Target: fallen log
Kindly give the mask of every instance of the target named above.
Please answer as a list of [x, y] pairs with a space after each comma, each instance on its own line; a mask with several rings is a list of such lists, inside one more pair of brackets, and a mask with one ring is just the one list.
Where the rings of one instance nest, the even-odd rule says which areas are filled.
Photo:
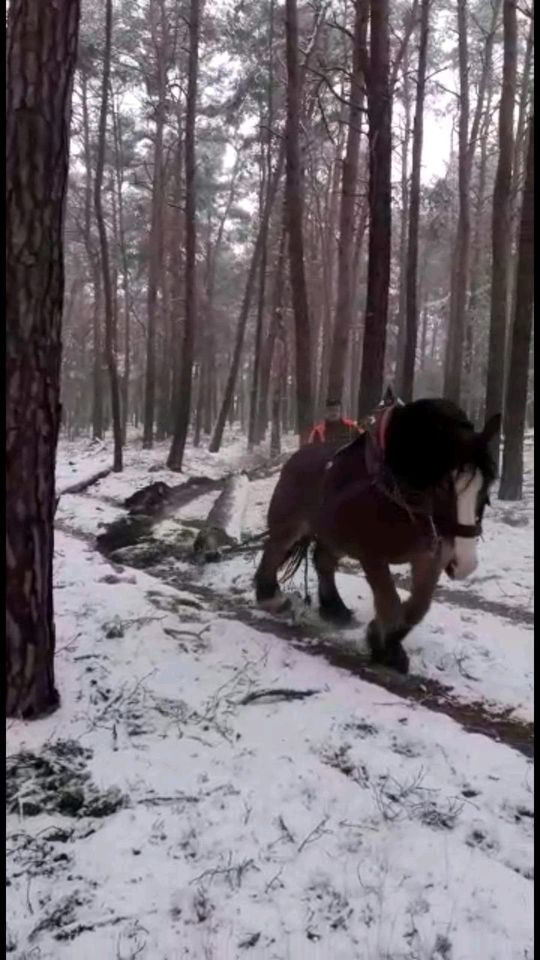
[[61, 496], [68, 494], [74, 494], [83, 492], [90, 487], [106, 477], [112, 472], [112, 466], [104, 469], [81, 481], [79, 481], [62, 489], [57, 495], [57, 504]]
[[193, 546], [193, 551], [196, 558], [201, 561], [215, 560], [220, 557], [222, 547], [235, 545], [239, 543], [241, 539], [243, 515], [246, 507], [249, 482], [248, 477], [244, 474], [240, 474], [228, 478], [222, 491], [210, 511], [203, 527], [198, 533]]
[[112, 467], [103, 469], [90, 477], [66, 487], [56, 494], [55, 503], [55, 515], [61, 498], [61, 497], [67, 494], [74, 494], [83, 492], [91, 486], [107, 476], [112, 472]]

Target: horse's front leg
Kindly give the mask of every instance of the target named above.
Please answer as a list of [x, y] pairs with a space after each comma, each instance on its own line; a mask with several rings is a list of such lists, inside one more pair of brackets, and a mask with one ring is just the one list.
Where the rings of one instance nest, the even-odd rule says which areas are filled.
[[344, 624], [350, 622], [352, 615], [351, 611], [345, 605], [337, 589], [335, 581], [335, 574], [337, 567], [337, 557], [326, 547], [317, 541], [313, 557], [314, 565], [318, 576], [319, 611], [322, 618], [335, 623]]
[[427, 554], [420, 556], [411, 561], [411, 595], [403, 605], [405, 625], [409, 631], [424, 619], [431, 605], [435, 590], [441, 574], [452, 558], [452, 545], [443, 541], [435, 555]]
[[366, 577], [373, 592], [376, 618], [368, 624], [366, 639], [374, 661], [390, 666], [402, 673], [408, 673], [409, 659], [401, 644], [409, 629], [405, 622], [403, 606], [396, 589], [389, 566], [385, 561], [369, 559], [362, 562]]

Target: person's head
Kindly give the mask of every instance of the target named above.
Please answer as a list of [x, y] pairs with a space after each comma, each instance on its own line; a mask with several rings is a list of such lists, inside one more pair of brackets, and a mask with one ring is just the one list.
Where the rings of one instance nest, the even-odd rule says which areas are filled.
[[342, 414], [341, 401], [338, 399], [328, 399], [326, 405], [325, 417], [328, 422], [337, 421], [341, 418]]

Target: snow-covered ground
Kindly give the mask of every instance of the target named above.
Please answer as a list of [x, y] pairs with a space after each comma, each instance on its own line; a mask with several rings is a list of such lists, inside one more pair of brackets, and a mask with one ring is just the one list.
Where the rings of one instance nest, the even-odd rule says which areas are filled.
[[[146, 958], [150, 960], [304, 960], [532, 960], [532, 889], [533, 771], [531, 761], [511, 747], [467, 730], [448, 717], [363, 680], [291, 645], [279, 632], [242, 621], [241, 608], [253, 610], [252, 582], [256, 553], [195, 569], [187, 564], [170, 565], [182, 590], [128, 567], [118, 571], [95, 551], [90, 539], [103, 525], [121, 516], [123, 499], [154, 479], [178, 484], [180, 477], [163, 469], [165, 447], [143, 452], [135, 442], [127, 449], [125, 474], [108, 476], [83, 494], [60, 498], [56, 549], [57, 681], [63, 704], [54, 715], [31, 724], [8, 722], [7, 951], [17, 960]], [[413, 672], [448, 685], [456, 701], [477, 702], [525, 720], [532, 718], [532, 606], [533, 476], [528, 472], [525, 499], [519, 506], [496, 503], [486, 520], [478, 574], [458, 589], [447, 580], [430, 614], [407, 641]], [[61, 445], [57, 486], [60, 490], [110, 464], [110, 449], [81, 442]], [[216, 457], [190, 450], [186, 473], [217, 477], [257, 462], [237, 437]], [[361, 645], [364, 625], [371, 616], [371, 594], [359, 572], [341, 572], [338, 587], [355, 611], [356, 627], [343, 633], [345, 643]], [[244, 532], [261, 530], [275, 477], [251, 483]], [[199, 498], [185, 508], [185, 517], [204, 517], [217, 494]], [[306, 693], [304, 699], [257, 699], [254, 694], [279, 688]], [[305, 612], [306, 629], [325, 631], [314, 611]]]

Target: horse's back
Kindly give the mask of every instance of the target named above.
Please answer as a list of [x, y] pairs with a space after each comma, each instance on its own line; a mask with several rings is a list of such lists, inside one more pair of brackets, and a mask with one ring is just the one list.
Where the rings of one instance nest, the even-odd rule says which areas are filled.
[[268, 527], [270, 531], [287, 526], [305, 527], [317, 506], [327, 465], [335, 454], [335, 444], [309, 444], [299, 449], [288, 459], [284, 465], [270, 502], [268, 514]]

